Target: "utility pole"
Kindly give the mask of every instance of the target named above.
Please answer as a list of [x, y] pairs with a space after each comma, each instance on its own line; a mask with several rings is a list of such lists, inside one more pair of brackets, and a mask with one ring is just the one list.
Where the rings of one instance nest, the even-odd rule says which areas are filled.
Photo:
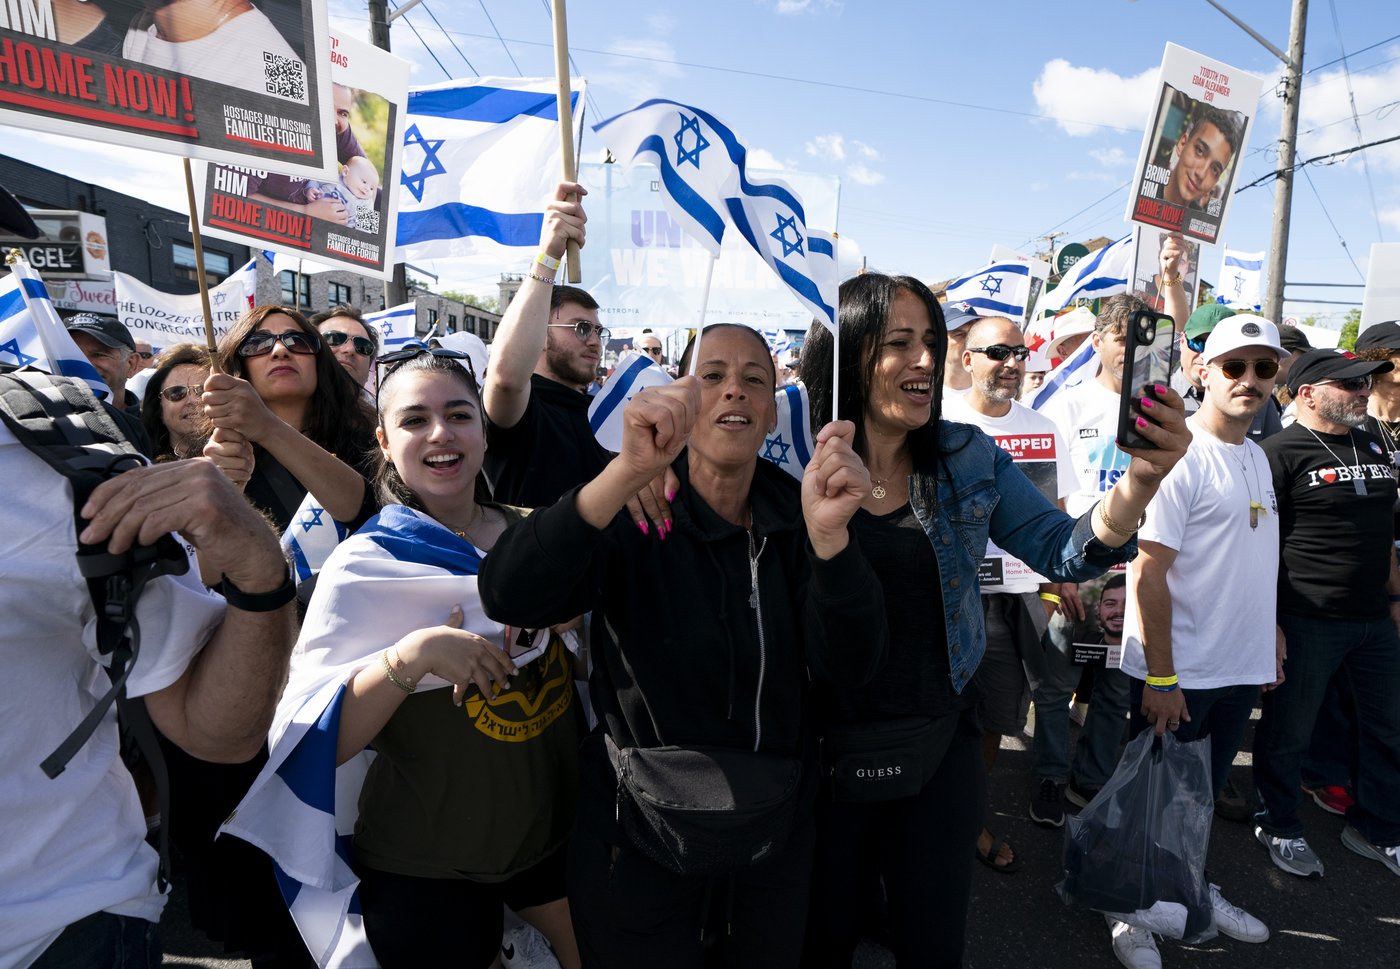
[[[390, 18], [386, 0], [367, 0], [370, 20], [370, 38], [373, 45], [386, 51], [391, 50], [390, 39]], [[392, 279], [384, 282], [384, 296], [386, 308], [401, 304], [408, 300], [405, 264], [395, 261]], [[389, 240], [391, 246], [394, 240]], [[401, 13], [404, 8], [396, 13]]]

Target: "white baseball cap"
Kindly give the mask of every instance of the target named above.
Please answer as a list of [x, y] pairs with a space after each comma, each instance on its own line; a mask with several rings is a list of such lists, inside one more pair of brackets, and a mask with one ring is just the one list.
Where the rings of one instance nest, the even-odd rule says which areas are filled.
[[1208, 363], [1228, 353], [1243, 347], [1258, 346], [1273, 350], [1279, 359], [1289, 356], [1289, 352], [1282, 346], [1277, 326], [1265, 318], [1251, 314], [1236, 314], [1219, 321], [1207, 338], [1201, 357], [1202, 363]]
[[1097, 319], [1094, 313], [1086, 307], [1077, 308], [1054, 319], [1051, 329], [1051, 338], [1045, 350], [1052, 359], [1061, 356], [1059, 349], [1062, 342], [1071, 337], [1090, 334], [1094, 331]]

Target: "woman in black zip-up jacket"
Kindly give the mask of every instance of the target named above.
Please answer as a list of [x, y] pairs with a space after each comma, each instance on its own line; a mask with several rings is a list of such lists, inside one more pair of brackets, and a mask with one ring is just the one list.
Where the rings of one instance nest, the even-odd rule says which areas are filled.
[[[626, 408], [623, 451], [597, 478], [507, 530], [483, 565], [479, 585], [487, 614], [510, 624], [536, 628], [592, 610], [592, 671], [590, 693], [600, 725], [583, 744], [579, 814], [570, 849], [569, 898], [584, 965], [617, 969], [660, 966], [699, 968], [710, 893], [720, 880], [728, 894], [727, 928], [720, 938], [729, 966], [797, 966], [811, 872], [816, 761], [807, 709], [809, 676], [852, 686], [869, 680], [883, 660], [886, 638], [882, 592], [845, 526], [871, 485], [850, 444], [852, 425], [830, 425], [822, 431], [802, 486], [756, 453], [776, 423], [773, 363], [764, 339], [745, 327], [718, 324], [703, 331], [697, 375], [641, 392]], [[619, 823], [618, 782], [604, 734], [619, 748], [699, 745], [796, 757], [804, 771], [796, 816], [780, 846], [756, 863], [713, 875], [679, 875], [640, 852]], [[668, 527], [649, 537], [622, 511], [625, 501], [670, 463], [681, 481]]]

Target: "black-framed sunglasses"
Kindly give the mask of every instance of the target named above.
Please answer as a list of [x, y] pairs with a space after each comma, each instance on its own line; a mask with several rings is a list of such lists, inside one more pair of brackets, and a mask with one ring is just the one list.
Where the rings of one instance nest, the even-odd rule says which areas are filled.
[[322, 331], [321, 337], [329, 347], [334, 348], [338, 347], [349, 341], [352, 345], [355, 353], [362, 356], [371, 357], [375, 355], [375, 346], [373, 341], [366, 337], [352, 336], [346, 333], [338, 331]]
[[1345, 391], [1354, 392], [1369, 389], [1373, 386], [1373, 379], [1371, 375], [1355, 377], [1323, 380], [1316, 383], [1321, 384], [1327, 384], [1335, 386]]
[[662, 347], [645, 347], [639, 348], [643, 352], [649, 355], [658, 356], [662, 355]]
[[278, 334], [260, 330], [252, 333], [238, 346], [237, 355], [241, 357], [255, 357], [271, 353], [279, 341], [290, 353], [305, 355], [314, 355], [319, 352], [321, 344], [319, 337], [299, 330], [291, 330]]
[[477, 377], [470, 355], [465, 352], [442, 347], [433, 348], [418, 346], [404, 349], [381, 355], [376, 362], [376, 397], [386, 381], [403, 363], [426, 354], [439, 358], [453, 360], [465, 369], [473, 384], [477, 384]]
[[985, 354], [993, 361], [1003, 361], [1010, 357], [1014, 357], [1018, 362], [1027, 360], [1031, 351], [1025, 346], [1012, 346], [1004, 344], [996, 344], [985, 347], [969, 347], [965, 348], [968, 352]]
[[1197, 354], [1204, 352], [1207, 335], [1203, 335], [1196, 337], [1186, 337], [1185, 340], [1187, 347]]
[[1261, 359], [1253, 361], [1233, 360], [1227, 360], [1219, 362], [1212, 362], [1209, 366], [1216, 366], [1228, 379], [1237, 380], [1241, 379], [1252, 364], [1255, 375], [1259, 378], [1265, 380], [1273, 379], [1279, 371], [1279, 364], [1277, 360]]
[[547, 325], [550, 327], [571, 329], [581, 341], [587, 342], [595, 332], [601, 344], [608, 344], [611, 334], [609, 329], [600, 325], [584, 319], [580, 319], [570, 323], [552, 323]]
[[160, 391], [160, 397], [168, 402], [177, 403], [191, 395], [198, 396], [202, 395], [203, 389], [201, 385], [177, 385], [164, 388]]
[[144, 360], [152, 360], [155, 354], [151, 351], [145, 351], [137, 350], [136, 353]]

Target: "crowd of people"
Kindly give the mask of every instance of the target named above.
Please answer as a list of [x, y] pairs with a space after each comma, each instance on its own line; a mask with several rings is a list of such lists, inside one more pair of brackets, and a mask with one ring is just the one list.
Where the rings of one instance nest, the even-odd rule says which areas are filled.
[[[448, 340], [382, 353], [378, 333], [355, 308], [254, 307], [218, 343], [143, 350], [114, 317], [71, 316], [67, 328], [113, 393], [103, 404], [59, 380], [0, 374], [0, 461], [11, 499], [2, 512], [12, 548], [0, 584], [8, 722], [30, 725], [5, 753], [6, 821], [25, 830], [0, 863], [0, 966], [158, 965], [164, 867], [153, 845], [164, 828], [189, 886], [191, 923], [259, 968], [323, 965], [354, 951], [385, 966], [849, 967], [878, 898], [883, 938], [900, 968], [963, 966], [974, 864], [1011, 876], [1023, 863], [987, 799], [1003, 738], [1033, 729], [1029, 819], [1052, 830], [1102, 795], [1126, 741], [1144, 731], [1209, 742], [1215, 815], [1252, 824], [1264, 858], [1296, 877], [1322, 877], [1327, 850], [1310, 842], [1298, 809], [1305, 796], [1346, 819], [1344, 846], [1400, 875], [1400, 503], [1400, 322], [1368, 327], [1353, 354], [1310, 348], [1299, 331], [1213, 304], [1192, 309], [1165, 246], [1157, 293], [1180, 328], [1176, 384], [1133, 385], [1124, 346], [1149, 305], [1130, 293], [1063, 316], [1049, 347], [1031, 351], [1017, 322], [944, 303], [915, 277], [866, 272], [841, 284], [838, 337], [814, 324], [797, 361], [776, 356], [762, 334], [738, 324], [706, 325], [674, 363], [677, 379], [631, 398], [617, 454], [596, 442], [587, 409], [607, 339], [594, 298], [554, 279], [567, 245], [585, 243], [584, 188], [564, 182], [545, 211], [539, 251], [503, 319], [484, 372]], [[759, 455], [778, 418], [774, 392], [791, 377], [806, 386], [815, 448], [800, 483]], [[130, 572], [166, 532], [180, 539], [164, 570], [135, 585], [129, 621], [109, 636], [115, 585], [91, 591], [78, 562], [95, 547]], [[347, 535], [300, 589], [280, 541], [309, 506]], [[1142, 911], [1105, 913], [1111, 950], [1128, 969], [1160, 969], [1161, 921]], [[270, 804], [288, 789], [328, 824], [325, 879], [282, 847], [302, 837]], [[102, 453], [107, 472], [71, 495], [35, 439]], [[1027, 377], [1089, 340], [1097, 355], [1083, 382], [1034, 396]], [[1270, 930], [1210, 883], [1213, 930], [1241, 942], [1265, 942]], [[97, 726], [54, 777], [39, 767], [86, 716]], [[340, 900], [327, 936], [298, 907], [316, 889]], [[1252, 786], [1229, 782], [1257, 705]], [[131, 657], [117, 708], [105, 713], [108, 655]], [[1125, 380], [1141, 447], [1116, 443]], [[646, 332], [635, 349], [665, 365], [662, 339]], [[155, 753], [133, 742], [146, 716], [161, 740]], [[1223, 887], [1237, 897], [1251, 882], [1233, 871]]]

